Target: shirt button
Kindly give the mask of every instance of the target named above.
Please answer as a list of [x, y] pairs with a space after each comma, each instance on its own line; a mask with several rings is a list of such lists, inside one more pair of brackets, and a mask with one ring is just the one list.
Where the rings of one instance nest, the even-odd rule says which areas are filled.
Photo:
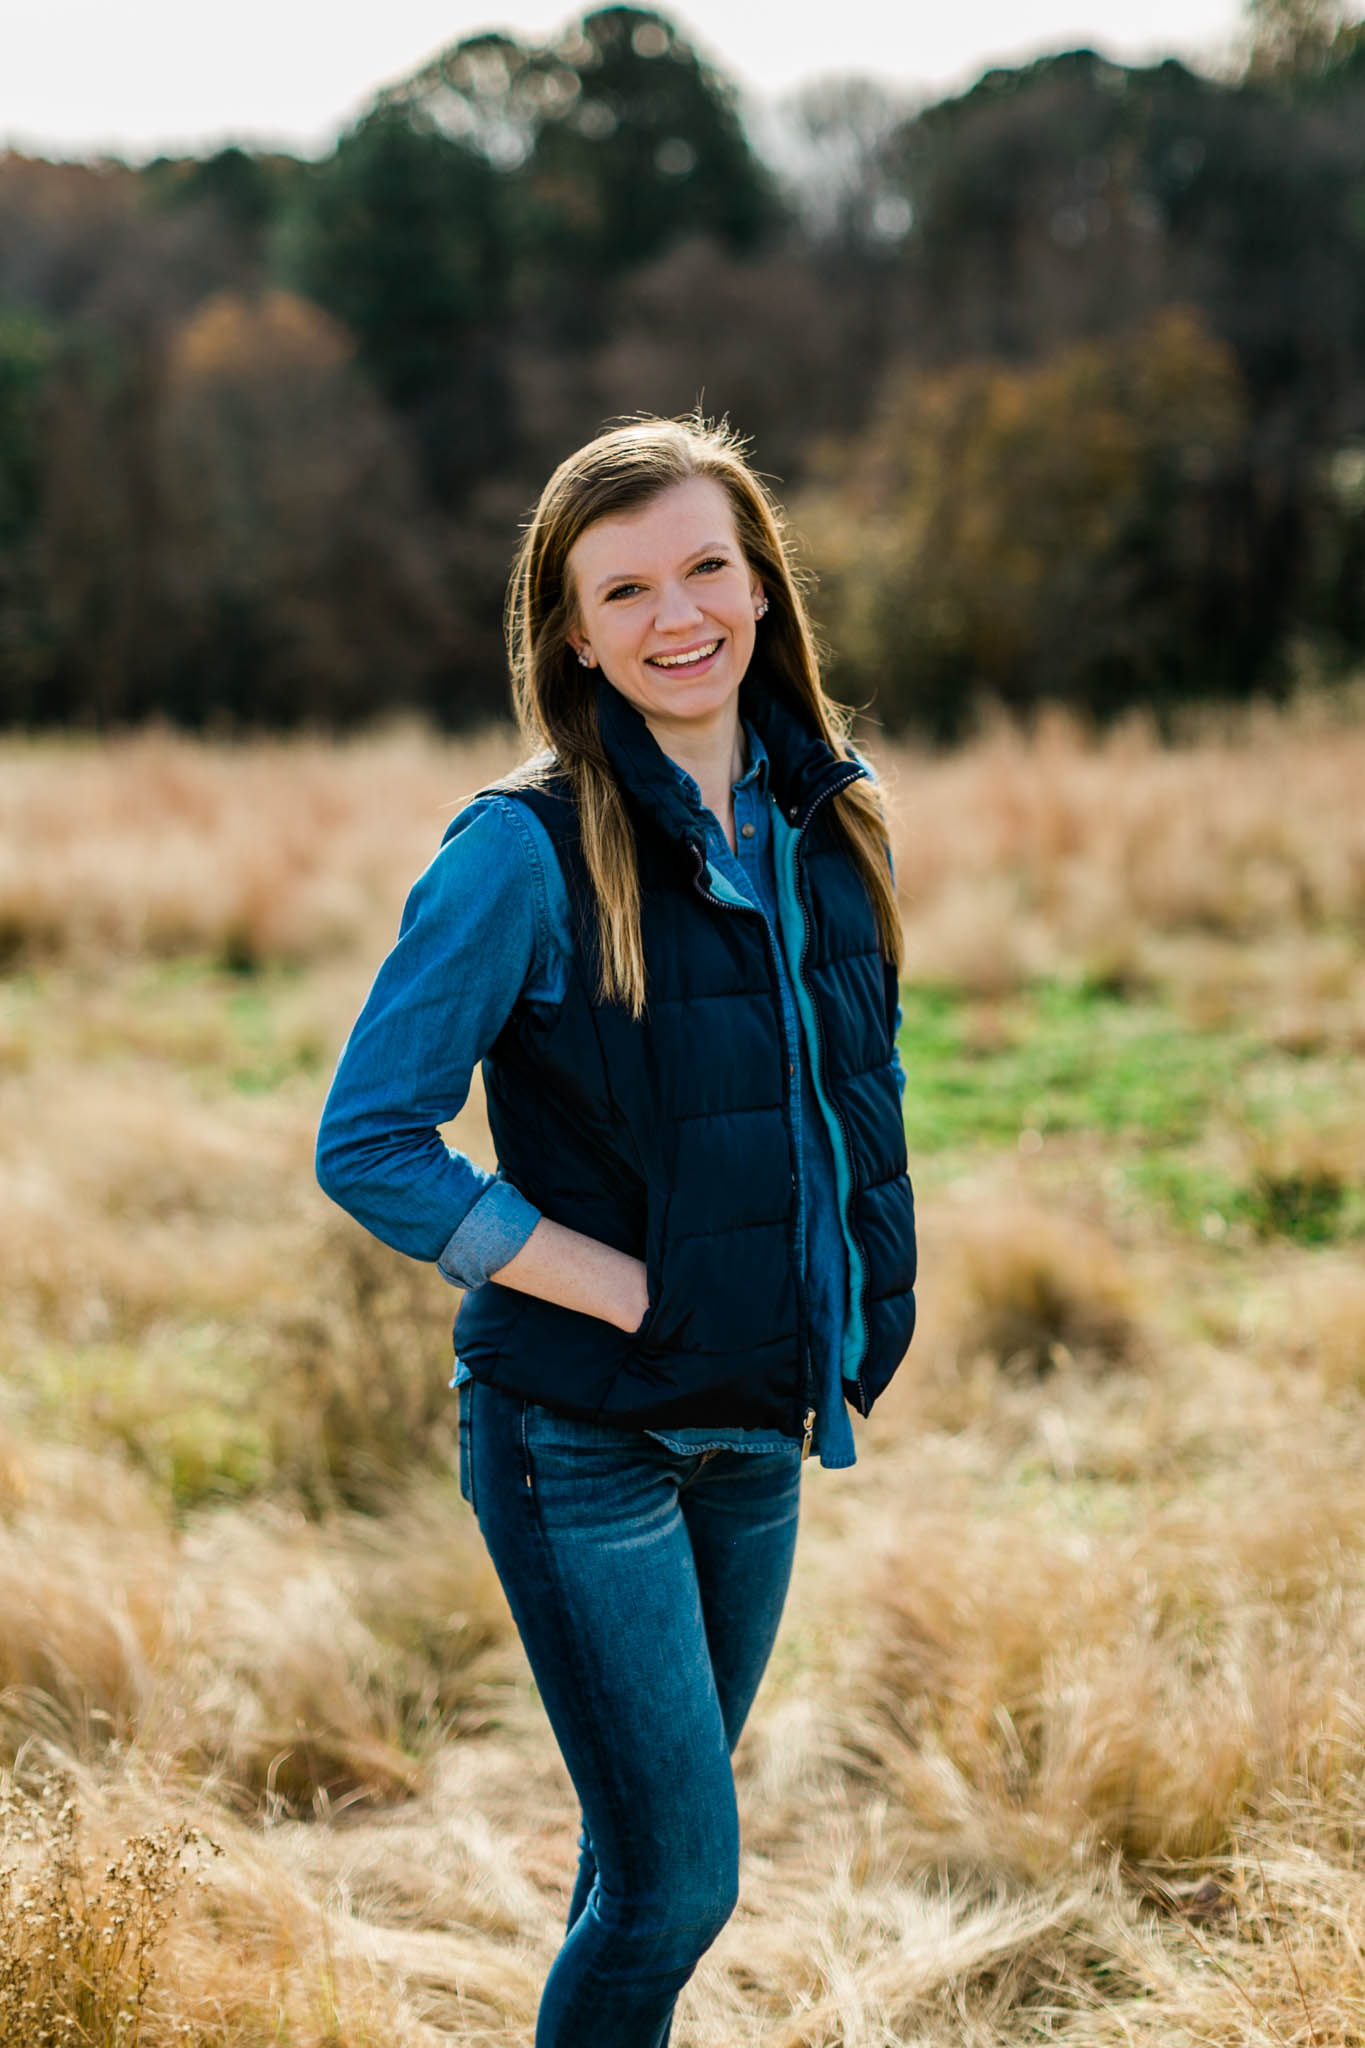
[[789, 1066], [789, 1078], [794, 1077], [796, 1070], [795, 1064], [791, 1063]]
[[747, 839], [753, 838], [755, 834], [755, 826], [750, 822], [746, 822], [741, 827], [741, 836]]
[[799, 807], [793, 806], [789, 812], [789, 817], [791, 822], [795, 823], [799, 816]]

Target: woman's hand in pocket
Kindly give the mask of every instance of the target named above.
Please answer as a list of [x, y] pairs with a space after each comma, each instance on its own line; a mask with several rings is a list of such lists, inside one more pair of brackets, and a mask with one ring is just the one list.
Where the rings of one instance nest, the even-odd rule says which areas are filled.
[[630, 1335], [639, 1330], [650, 1308], [645, 1262], [542, 1216], [519, 1251], [492, 1276], [498, 1283], [606, 1321]]

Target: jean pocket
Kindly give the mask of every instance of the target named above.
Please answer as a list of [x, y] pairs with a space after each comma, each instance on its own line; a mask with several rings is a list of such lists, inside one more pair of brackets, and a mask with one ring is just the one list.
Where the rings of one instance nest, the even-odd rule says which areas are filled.
[[474, 1490], [473, 1459], [473, 1399], [475, 1382], [469, 1380], [462, 1383], [458, 1389], [458, 1458], [459, 1488], [462, 1497], [477, 1514]]

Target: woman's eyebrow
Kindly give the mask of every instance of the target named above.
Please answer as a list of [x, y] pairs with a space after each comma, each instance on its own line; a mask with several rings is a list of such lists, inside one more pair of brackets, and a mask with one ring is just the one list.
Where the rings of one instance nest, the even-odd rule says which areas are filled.
[[[686, 561], [694, 561], [699, 558], [710, 554], [728, 551], [731, 544], [723, 540], [703, 542], [682, 559]], [[613, 584], [646, 580], [637, 572], [620, 572], [601, 579], [592, 592], [596, 595]]]

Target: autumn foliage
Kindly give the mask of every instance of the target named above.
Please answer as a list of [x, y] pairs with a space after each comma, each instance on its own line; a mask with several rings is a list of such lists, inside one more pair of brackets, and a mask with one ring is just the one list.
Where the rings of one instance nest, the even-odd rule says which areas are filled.
[[1266, 0], [1242, 77], [1206, 78], [1174, 62], [1126, 68], [1081, 49], [989, 74], [957, 98], [915, 109], [873, 81], [825, 82], [784, 108], [768, 162], [745, 129], [736, 90], [662, 14], [608, 6], [537, 42], [494, 33], [464, 39], [390, 87], [319, 162], [236, 149], [131, 168], [0, 159], [0, 722], [113, 726], [160, 714], [199, 728], [351, 723], [405, 708], [466, 728], [503, 708], [500, 597], [519, 522], [551, 467], [609, 417], [638, 410], [729, 412], [807, 530], [818, 611], [849, 689], [889, 723], [947, 735], [985, 698], [1022, 706], [1055, 697], [1095, 712], [1283, 690], [1349, 669], [1365, 652], [1365, 496], [1361, 491], [1365, 46], [1333, 8]]

